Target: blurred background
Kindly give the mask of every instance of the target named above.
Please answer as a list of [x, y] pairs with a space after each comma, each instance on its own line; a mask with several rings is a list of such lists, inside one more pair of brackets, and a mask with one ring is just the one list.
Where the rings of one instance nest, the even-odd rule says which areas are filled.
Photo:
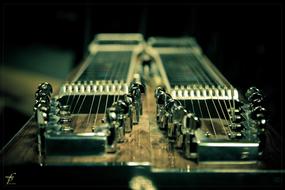
[[50, 4], [38, 5], [9, 4], [3, 6], [2, 39], [1, 86], [0, 108], [1, 120], [1, 146], [7, 142], [23, 125], [33, 113], [32, 109], [34, 104], [34, 93], [39, 83], [48, 81], [56, 87], [66, 78], [73, 68], [77, 66], [84, 58], [87, 52], [87, 46], [97, 33], [126, 33], [135, 32], [142, 33], [146, 39], [151, 36], [194, 36], [202, 48], [204, 52], [232, 84], [243, 92], [250, 86], [255, 86], [261, 89], [266, 96], [266, 106], [269, 111], [271, 126], [281, 135], [282, 119], [282, 92], [281, 79], [282, 75], [281, 50], [282, 36], [281, 6], [272, 4], [254, 5], [222, 5], [170, 4], [166, 5], [158, 4], [118, 4], [54, 5]]

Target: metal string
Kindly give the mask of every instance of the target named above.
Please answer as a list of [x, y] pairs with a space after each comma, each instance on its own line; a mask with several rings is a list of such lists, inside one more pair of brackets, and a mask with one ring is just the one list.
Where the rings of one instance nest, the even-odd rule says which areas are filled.
[[[93, 122], [93, 126], [95, 126], [97, 121], [98, 114], [101, 102], [102, 97], [102, 93], [99, 97], [99, 99], [96, 112], [95, 118]], [[120, 62], [116, 64], [116, 68], [114, 68], [110, 71], [115, 71], [115, 73], [119, 72], [119, 69], [122, 64], [122, 62]], [[115, 75], [117, 75], [116, 73]], [[107, 102], [106, 103], [107, 105]]]
[[[201, 75], [205, 80], [206, 81], [207, 81], [209, 85], [214, 85], [212, 81], [209, 77], [210, 76], [206, 74], [205, 71], [206, 70], [204, 70], [200, 67], [196, 68], [198, 69]], [[217, 114], [218, 114], [218, 118], [220, 122], [220, 123], [222, 126], [225, 132], [226, 135], [227, 133], [227, 132], [222, 121], [218, 110], [214, 100], [213, 101], [213, 97], [211, 94], [211, 99]], [[223, 112], [222, 106], [221, 109]]]
[[[207, 83], [203, 80], [203, 76], [202, 78], [201, 75], [198, 74], [198, 70], [193, 68], [194, 64], [196, 64], [196, 63], [192, 61], [194, 60], [192, 60], [188, 58], [187, 57], [187, 61], [189, 64], [186, 63], [192, 71], [194, 72], [196, 70], [197, 75], [192, 75], [195, 77], [197, 84], [201, 84], [200, 83], [204, 84]], [[204, 99], [203, 99], [205, 103], [206, 108], [208, 113], [211, 125], [212, 128], [215, 136], [217, 135], [213, 122], [210, 111], [209, 112], [209, 108], [206, 100]], [[200, 101], [200, 100], [196, 100], [198, 101], [198, 105]], [[200, 80], [199, 82], [198, 75], [200, 79]], [[191, 69], [191, 65], [192, 65], [192, 69]], [[200, 109], [201, 109], [200, 105], [199, 104]], [[202, 114], [202, 109], [201, 112]], [[194, 67], [196, 68], [196, 66]], [[202, 116], [203, 118], [203, 115]]]
[[[223, 84], [219, 84], [216, 80], [213, 82], [212, 81], [209, 76], [209, 75], [206, 74], [205, 69], [204, 71], [201, 67], [200, 70], [205, 79], [210, 83], [210, 85], [214, 86], [225, 85], [223, 82]], [[225, 132], [225, 134], [227, 134], [227, 130], [226, 130], [225, 126], [222, 121], [216, 105], [214, 99], [213, 101], [213, 97], [211, 94], [211, 99], [215, 108], [216, 111], [218, 115], [218, 118], [221, 124], [222, 125]], [[220, 111], [221, 110], [225, 120], [227, 123], [228, 126], [228, 120], [226, 118], [226, 114], [225, 116], [224, 110], [219, 99], [217, 99], [217, 101], [220, 107]], [[227, 109], [227, 106], [225, 102], [225, 100], [223, 100], [226, 107]], [[230, 132], [232, 131], [230, 130], [232, 129], [228, 128]]]

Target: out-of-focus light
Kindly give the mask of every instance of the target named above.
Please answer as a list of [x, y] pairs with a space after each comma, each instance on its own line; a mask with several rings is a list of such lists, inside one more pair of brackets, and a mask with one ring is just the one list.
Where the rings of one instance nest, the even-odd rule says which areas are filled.
[[135, 190], [155, 190], [157, 189], [154, 185], [151, 180], [144, 176], [135, 176], [130, 180], [129, 185], [130, 189]]

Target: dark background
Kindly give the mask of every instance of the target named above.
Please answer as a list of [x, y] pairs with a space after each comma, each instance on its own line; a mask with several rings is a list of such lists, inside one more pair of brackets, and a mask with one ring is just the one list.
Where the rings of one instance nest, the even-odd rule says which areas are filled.
[[[136, 32], [143, 33], [146, 39], [151, 36], [182, 36], [189, 35], [195, 37], [205, 53], [231, 83], [243, 92], [250, 86], [255, 86], [261, 89], [267, 97], [265, 105], [269, 111], [270, 124], [281, 135], [282, 121], [282, 87], [281, 83], [282, 71], [281, 54], [282, 32], [281, 15], [282, 7], [277, 4], [236, 4], [232, 5], [222, 4], [124, 4], [100, 4], [79, 4], [65, 5], [45, 4], [41, 5], [31, 4], [7, 4], [3, 6], [2, 39], [2, 65], [22, 71], [36, 72], [52, 76], [58, 79], [64, 79], [63, 74], [67, 73], [82, 60], [86, 52], [88, 43], [92, 40], [95, 33], [113, 33]], [[21, 112], [4, 103], [1, 109], [2, 126], [5, 126], [5, 142], [22, 126], [30, 114]], [[63, 51], [68, 58], [63, 58], [62, 63], [67, 65], [68, 70], [60, 70], [60, 64], [54, 65], [58, 60], [51, 60], [46, 63], [43, 63], [51, 57], [48, 51], [55, 52], [59, 56]], [[1, 97], [5, 100], [10, 96], [1, 88]], [[15, 59], [23, 54], [30, 56], [20, 60]], [[41, 47], [45, 55], [41, 57], [37, 52]], [[24, 63], [38, 59], [31, 65]], [[53, 73], [56, 69], [58, 74]], [[12, 89], [18, 86], [11, 86]]]

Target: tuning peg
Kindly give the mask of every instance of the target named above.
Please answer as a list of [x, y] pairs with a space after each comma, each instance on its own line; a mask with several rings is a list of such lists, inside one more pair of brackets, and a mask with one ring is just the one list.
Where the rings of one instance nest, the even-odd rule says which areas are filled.
[[121, 114], [127, 114], [129, 110], [129, 108], [127, 104], [122, 100], [118, 100], [114, 105], [116, 109], [116, 113]]
[[267, 110], [264, 108], [260, 106], [259, 106], [255, 108], [254, 109], [251, 114], [251, 118], [256, 121], [256, 123], [260, 133], [263, 133], [266, 127], [267, 123]]
[[133, 114], [135, 111], [135, 107], [133, 105], [133, 99], [131, 95], [129, 94], [125, 94], [124, 97], [124, 101], [128, 108], [128, 117], [126, 119], [126, 127], [125, 131], [127, 132], [131, 132], [133, 125], [133, 119], [134, 121], [133, 115], [135, 114]]
[[44, 97], [49, 98], [51, 97], [51, 94], [45, 91], [41, 90], [37, 90], [35, 94], [36, 101], [37, 100], [38, 100], [42, 98], [46, 98]]
[[117, 116], [116, 109], [113, 107], [111, 107], [107, 109], [106, 114], [106, 121], [110, 124], [111, 124], [115, 121], [117, 120]]
[[41, 100], [37, 100], [34, 106], [33, 110], [36, 111], [39, 107], [44, 106], [48, 107], [49, 105], [49, 101], [45, 99], [39, 99]]
[[106, 122], [107, 120], [109, 130], [107, 138], [107, 152], [115, 152], [116, 150], [117, 136], [118, 138], [117, 129], [117, 122], [118, 116], [117, 118], [116, 108], [112, 106], [113, 107], [109, 107], [106, 112]]
[[262, 104], [263, 102], [264, 96], [260, 90], [255, 87], [252, 87], [248, 89], [245, 95], [247, 99], [253, 106], [254, 107], [256, 107]]
[[169, 123], [167, 131], [168, 131], [168, 137], [171, 139], [177, 138], [178, 136], [177, 131], [181, 131], [180, 130], [182, 123], [183, 118], [187, 113], [187, 112], [184, 108], [184, 107], [180, 105], [175, 105], [174, 103], [174, 106], [172, 110], [171, 109], [172, 121], [173, 122]]
[[139, 89], [141, 93], [145, 93], [145, 88], [146, 88], [144, 84], [139, 82], [132, 82], [130, 86], [130, 91], [131, 91], [136, 88], [140, 88]]
[[49, 113], [49, 106], [41, 104], [38, 105], [38, 110], [45, 113]]
[[181, 106], [181, 102], [177, 100], [175, 100], [171, 98], [172, 99], [168, 99], [167, 103], [166, 101], [166, 106], [165, 107], [166, 111], [171, 112], [172, 112], [172, 108], [173, 109], [176, 107]]
[[267, 115], [267, 113], [266, 109], [260, 106], [256, 106], [258, 107], [255, 107], [252, 111], [250, 115], [253, 120], [257, 120], [258, 121], [262, 119], [266, 119]]
[[172, 99], [171, 95], [167, 93], [164, 93], [164, 92], [160, 94], [157, 98], [157, 104], [162, 105], [166, 105], [167, 102], [171, 99]]
[[39, 90], [42, 90], [47, 92], [52, 93], [53, 91], [51, 84], [47, 83], [49, 82], [43, 82], [45, 83], [41, 83], [38, 87]]
[[186, 114], [183, 119], [183, 124], [181, 128], [181, 131], [184, 137], [183, 140], [183, 150], [185, 157], [191, 159], [191, 158], [195, 158], [195, 154], [192, 154], [196, 151], [192, 149], [194, 148], [193, 140], [195, 136], [194, 133], [194, 131], [200, 127], [201, 125], [200, 119], [193, 114], [191, 113]]
[[162, 93], [166, 93], [166, 92], [165, 88], [159, 86], [159, 88], [158, 86], [155, 90], [155, 94], [154, 92], [155, 95], [155, 98], [158, 98]]
[[124, 101], [127, 105], [131, 105], [133, 102], [133, 98], [131, 94], [125, 94], [124, 97]]
[[185, 134], [191, 132], [189, 131], [193, 131], [201, 127], [201, 122], [199, 118], [192, 113], [189, 113], [183, 117], [183, 122], [182, 133], [184, 133]]
[[133, 99], [133, 103], [135, 108], [134, 117], [134, 124], [137, 124], [139, 121], [139, 116], [142, 115], [143, 111], [142, 104], [141, 95], [141, 91], [139, 87], [138, 86], [134, 86], [130, 88], [130, 94], [132, 95]]
[[262, 106], [264, 101], [263, 102], [263, 98], [264, 97], [260, 98], [253, 99], [251, 103], [252, 103], [252, 107], [254, 108], [260, 106]]
[[187, 114], [187, 110], [181, 105], [177, 105], [179, 106], [175, 106], [172, 111], [173, 121], [177, 121], [178, 122], [182, 121], [184, 116]]
[[132, 131], [133, 125], [133, 112], [135, 111], [133, 106], [132, 103], [132, 98], [127, 96], [126, 94], [124, 97], [124, 101], [126, 104], [128, 108], [128, 111], [125, 123], [125, 132], [127, 132], [127, 133]]
[[117, 114], [117, 121], [118, 125], [116, 133], [117, 133], [117, 141], [119, 142], [123, 142], [124, 140], [125, 131], [126, 125], [125, 127], [126, 123], [125, 122], [127, 117], [126, 117], [129, 112], [129, 108], [127, 104], [122, 100], [118, 100], [115, 104], [112, 105], [113, 108], [114, 106]]
[[[109, 124], [109, 126], [107, 138], [106, 152], [111, 153], [117, 152], [116, 151], [116, 143], [117, 145], [116, 138], [116, 129], [114, 125], [113, 124]], [[110, 114], [110, 116], [112, 115], [114, 114]]]
[[260, 105], [263, 101], [263, 95], [261, 93], [257, 92], [256, 92], [252, 94], [248, 97], [248, 101], [253, 104], [256, 105]]
[[38, 97], [35, 101], [35, 103], [37, 103], [41, 101], [43, 101], [49, 103], [50, 103], [50, 98], [47, 96], [38, 96]]
[[41, 107], [48, 107], [49, 109], [49, 100], [45, 99], [39, 99], [41, 100], [37, 100], [34, 106], [34, 111], [35, 111]]
[[165, 110], [169, 112], [170, 112], [172, 108], [175, 104], [175, 100], [171, 98], [172, 99], [168, 99], [165, 105]]
[[134, 100], [140, 100], [141, 96], [141, 92], [139, 88], [140, 87], [131, 87], [130, 90], [130, 94], [133, 96]]
[[49, 106], [44, 104], [40, 104], [36, 105], [38, 106], [36, 109], [35, 115], [37, 120], [37, 122], [40, 126], [45, 125], [46, 125], [49, 119]]
[[254, 87], [250, 87], [247, 91], [246, 90], [245, 97], [248, 99], [252, 94], [257, 92], [260, 93], [260, 90], [258, 88]]

